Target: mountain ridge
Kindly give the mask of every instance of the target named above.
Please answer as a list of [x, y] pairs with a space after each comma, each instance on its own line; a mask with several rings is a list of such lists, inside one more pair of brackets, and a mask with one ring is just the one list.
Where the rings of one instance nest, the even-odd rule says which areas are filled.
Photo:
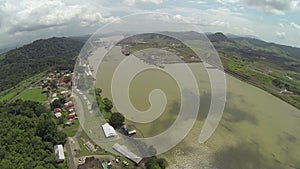
[[52, 69], [73, 69], [75, 62], [76, 57], [79, 53], [83, 45], [83, 42], [77, 41], [69, 38], [63, 37], [58, 38], [54, 36], [53, 38], [37, 40], [31, 43], [15, 49], [13, 49], [3, 54], [2, 58], [0, 61], [0, 72], [1, 70], [0, 79], [0, 92], [1, 92], [32, 76], [36, 75], [41, 72], [48, 71]]

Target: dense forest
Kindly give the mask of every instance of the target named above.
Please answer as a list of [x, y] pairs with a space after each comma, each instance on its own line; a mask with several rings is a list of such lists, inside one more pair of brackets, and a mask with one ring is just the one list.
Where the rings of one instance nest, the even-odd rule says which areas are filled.
[[23, 169], [45, 169], [64, 168], [64, 166], [55, 163], [55, 157], [53, 147], [53, 145], [65, 142], [66, 134], [57, 130], [57, 127], [54, 121], [51, 112], [42, 104], [34, 102], [17, 100], [13, 103], [3, 105], [5, 104], [0, 103], [0, 122], [1, 126], [0, 131], [0, 169], [10, 169], [14, 168]]
[[0, 92], [14, 86], [21, 81], [31, 77], [42, 72], [55, 69], [73, 69], [76, 59], [84, 43], [80, 41], [69, 39], [71, 38], [51, 38], [44, 40], [37, 40], [32, 43], [16, 49], [10, 51], [2, 55], [3, 59], [0, 59], [0, 80]]

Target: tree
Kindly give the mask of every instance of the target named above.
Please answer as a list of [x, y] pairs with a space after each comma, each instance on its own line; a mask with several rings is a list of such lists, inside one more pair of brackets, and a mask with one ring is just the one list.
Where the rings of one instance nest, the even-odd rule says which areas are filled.
[[105, 106], [105, 110], [109, 112], [110, 112], [113, 107], [113, 105], [111, 101], [107, 98], [105, 98], [103, 99], [103, 103]]
[[57, 83], [59, 82], [55, 79], [50, 82], [50, 87], [53, 88], [57, 88]]
[[161, 158], [157, 158], [156, 156], [151, 156], [153, 157], [148, 158], [145, 163], [146, 169], [165, 169], [168, 165], [167, 161], [165, 159]]
[[40, 115], [49, 111], [48, 109], [47, 111], [47, 108], [41, 104], [36, 104], [33, 108], [34, 113], [39, 117]]
[[55, 143], [55, 138], [54, 138], [57, 131], [57, 127], [55, 123], [51, 120], [53, 119], [48, 119], [44, 117], [43, 118], [43, 119], [39, 121], [39, 123], [37, 125], [37, 130], [36, 134], [41, 137], [43, 141], [47, 141], [50, 142]]
[[55, 144], [64, 144], [66, 140], [67, 137], [66, 133], [65, 133], [61, 131], [57, 131], [54, 136], [54, 140]]
[[162, 169], [164, 169], [168, 166], [168, 162], [164, 159], [163, 158], [159, 158], [157, 161], [159, 165]]
[[109, 119], [109, 124], [113, 126], [114, 128], [118, 128], [122, 126], [125, 120], [125, 118], [121, 113], [117, 112], [116, 113], [112, 113], [111, 117]]
[[0, 169], [20, 168], [43, 169], [67, 168], [67, 166], [60, 166], [54, 163], [55, 156], [53, 152], [53, 145], [59, 143], [64, 143], [67, 134], [57, 130], [57, 127], [53, 121], [55, 117], [49, 114], [49, 109], [45, 108], [46, 109], [41, 108], [41, 104], [36, 102], [17, 100], [14, 102], [8, 103], [5, 105], [0, 105], [0, 117], [1, 121], [0, 134], [0, 142], [1, 146], [0, 151]]
[[51, 104], [51, 107], [52, 109], [59, 108], [63, 105], [62, 104], [60, 100], [58, 99], [54, 100]]
[[102, 90], [101, 88], [96, 88], [95, 93], [96, 95], [101, 96]]

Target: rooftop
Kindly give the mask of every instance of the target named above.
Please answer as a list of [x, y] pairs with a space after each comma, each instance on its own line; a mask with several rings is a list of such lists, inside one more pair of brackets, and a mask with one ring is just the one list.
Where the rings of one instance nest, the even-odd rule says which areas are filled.
[[106, 137], [109, 138], [107, 137], [112, 137], [117, 135], [113, 127], [107, 123], [106, 123], [102, 125], [102, 128]]
[[113, 145], [113, 149], [119, 153], [132, 161], [137, 164], [142, 160], [142, 157], [139, 156], [130, 151], [125, 145], [121, 145], [117, 143]]

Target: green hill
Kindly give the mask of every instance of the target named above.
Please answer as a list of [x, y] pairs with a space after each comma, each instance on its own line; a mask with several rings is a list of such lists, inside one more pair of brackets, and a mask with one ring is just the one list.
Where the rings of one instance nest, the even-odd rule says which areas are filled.
[[49, 39], [41, 40], [34, 41], [33, 43], [26, 45], [22, 47], [11, 50], [3, 55], [4, 55], [0, 61], [0, 92], [14, 86], [20, 82], [26, 79], [45, 71], [55, 69], [73, 69], [74, 63], [75, 65], [75, 60], [81, 49], [84, 43], [79, 41], [66, 38], [58, 38], [54, 37]]

